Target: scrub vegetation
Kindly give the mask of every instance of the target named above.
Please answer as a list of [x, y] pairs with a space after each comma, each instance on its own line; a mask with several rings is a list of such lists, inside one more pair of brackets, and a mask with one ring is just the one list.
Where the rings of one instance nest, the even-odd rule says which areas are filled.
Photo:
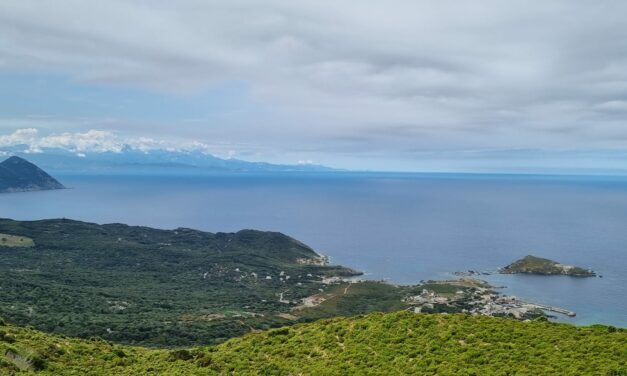
[[245, 230], [235, 233], [210, 233], [183, 228], [169, 231], [118, 224], [102, 225], [60, 219], [29, 222], [0, 220], [0, 230], [7, 246], [0, 247], [0, 315], [17, 324], [31, 325], [40, 330], [83, 338], [95, 336], [122, 343], [164, 347], [216, 343], [247, 332], [285, 325], [293, 321], [277, 315], [300, 305], [302, 299], [329, 289], [322, 279], [338, 276], [351, 276], [358, 273], [347, 268], [326, 265], [325, 260], [306, 245], [280, 233]]
[[47, 334], [31, 329], [7, 325], [0, 327], [0, 374], [7, 375], [26, 373], [46, 375], [228, 375], [454, 375], [625, 375], [627, 371], [627, 330], [605, 326], [578, 327], [539, 320], [525, 322], [500, 318], [459, 314], [441, 315], [398, 312], [386, 314], [377, 313], [349, 318], [336, 318], [249, 334], [214, 346], [169, 350], [159, 350], [115, 344], [96, 338], [82, 340]]

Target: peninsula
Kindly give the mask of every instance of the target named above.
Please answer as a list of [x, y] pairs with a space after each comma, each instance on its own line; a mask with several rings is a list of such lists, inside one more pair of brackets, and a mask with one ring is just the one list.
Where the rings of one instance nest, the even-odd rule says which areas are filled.
[[328, 259], [303, 243], [281, 233], [245, 230], [234, 233], [212, 233], [183, 228], [165, 230], [119, 224], [102, 225], [64, 219], [25, 221], [0, 219], [0, 289], [3, 293], [0, 316], [19, 325], [31, 325], [40, 330], [69, 336], [86, 338], [97, 336], [106, 340], [135, 345], [166, 347], [214, 344], [254, 331], [334, 317], [406, 310], [417, 313], [466, 313], [470, 315], [502, 316], [524, 320], [544, 316], [543, 308], [496, 292], [485, 282], [470, 278], [445, 281], [428, 281], [415, 285], [395, 285], [379, 281], [356, 280], [361, 273], [346, 267], [330, 264]]
[[589, 269], [585, 269], [577, 266], [562, 264], [552, 260], [529, 255], [528, 255], [523, 258], [512, 263], [501, 269], [500, 268], [500, 273], [507, 274], [525, 274], [548, 275], [564, 275], [576, 277], [592, 277], [596, 276], [595, 272]]

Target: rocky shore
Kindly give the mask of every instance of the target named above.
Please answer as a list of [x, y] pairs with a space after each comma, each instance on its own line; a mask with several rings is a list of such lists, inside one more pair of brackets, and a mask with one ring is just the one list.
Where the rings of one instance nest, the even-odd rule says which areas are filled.
[[480, 315], [504, 317], [509, 317], [522, 320], [548, 316], [544, 311], [549, 311], [573, 317], [575, 313], [562, 308], [528, 302], [513, 296], [504, 295], [496, 292], [494, 287], [484, 281], [470, 278], [463, 278], [458, 280], [434, 281], [429, 281], [424, 284], [420, 294], [407, 297], [404, 302], [409, 304], [409, 311], [417, 313], [455, 313], [459, 312]]

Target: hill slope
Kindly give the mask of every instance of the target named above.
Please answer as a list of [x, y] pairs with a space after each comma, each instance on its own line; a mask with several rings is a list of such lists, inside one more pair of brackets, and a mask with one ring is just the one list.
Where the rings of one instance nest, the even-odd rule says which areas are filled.
[[246, 335], [217, 346], [182, 350], [155, 350], [111, 344], [101, 340], [80, 340], [48, 335], [34, 330], [11, 326], [0, 327], [0, 374], [15, 375], [21, 369], [43, 375], [214, 375], [218, 374], [273, 375], [512, 375], [622, 375], [627, 372], [627, 330], [603, 326], [578, 327], [541, 321], [523, 322], [505, 319], [457, 314], [451, 315], [416, 314], [400, 312], [391, 314], [373, 314], [352, 318], [338, 318]]
[[19, 157], [14, 156], [9, 158], [0, 164], [0, 193], [5, 192], [14, 192], [44, 190], [59, 189], [65, 188], [62, 184], [35, 165]]
[[427, 281], [418, 285], [402, 286], [373, 281], [347, 281], [340, 277], [354, 276], [359, 273], [345, 267], [327, 265], [326, 260], [306, 245], [280, 233], [245, 230], [234, 233], [211, 233], [188, 229], [163, 230], [119, 224], [100, 225], [64, 219], [27, 222], [0, 219], [0, 316], [22, 325], [32, 325], [39, 330], [85, 338], [96, 336], [121, 343], [168, 347], [218, 343], [250, 331], [313, 321], [322, 318], [404, 310], [427, 313], [456, 313], [463, 312], [528, 319], [545, 314], [535, 307], [509, 297], [501, 296], [483, 281], [468, 279], [444, 281]]
[[[299, 304], [301, 300], [326, 288], [321, 282], [324, 278], [339, 275], [355, 275], [354, 271], [343, 267], [326, 265], [324, 259], [309, 247], [281, 233], [245, 230], [234, 233], [211, 233], [188, 229], [164, 230], [115, 224], [101, 225], [63, 219], [25, 222], [0, 219], [0, 233], [6, 241], [0, 244], [0, 315], [20, 324], [32, 325], [41, 330], [80, 337], [98, 336], [119, 342], [160, 346], [175, 346], [217, 342], [257, 329], [286, 325], [290, 320], [277, 315]], [[26, 239], [19, 243], [12, 239]]]

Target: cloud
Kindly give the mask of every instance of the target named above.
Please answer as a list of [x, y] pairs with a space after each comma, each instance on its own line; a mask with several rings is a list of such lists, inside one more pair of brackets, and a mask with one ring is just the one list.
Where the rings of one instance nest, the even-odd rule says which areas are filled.
[[8, 135], [0, 135], [0, 148], [24, 146], [24, 152], [33, 153], [40, 153], [48, 149], [60, 149], [74, 153], [79, 156], [84, 156], [88, 153], [121, 153], [127, 150], [132, 150], [147, 153], [153, 151], [192, 152], [201, 152], [209, 155], [209, 145], [198, 142], [177, 142], [160, 140], [144, 137], [122, 137], [111, 132], [99, 130], [90, 130], [84, 133], [78, 132], [73, 133], [67, 132], [58, 134], [40, 135], [39, 129], [31, 128], [19, 129]]
[[35, 145], [38, 135], [38, 130], [33, 128], [27, 128], [23, 129], [19, 129], [11, 134], [7, 135], [0, 135], [0, 147], [12, 146], [19, 145]]
[[[400, 0], [389, 2], [369, 0], [326, 1], [246, 0], [212, 1], [190, 0], [170, 1], [112, 0], [100, 3], [71, 0], [44, 2], [28, 0], [4, 0], [0, 5], [0, 71], [55, 72], [82, 83], [141, 88], [191, 97], [225, 82], [243, 82], [268, 116], [231, 120], [227, 116], [218, 123], [193, 124], [175, 120], [152, 128], [152, 132], [187, 134], [204, 141], [214, 139], [259, 146], [280, 155], [308, 149], [303, 161], [323, 153], [382, 154], [410, 155], [413, 151], [512, 148], [627, 148], [627, 127], [623, 118], [627, 92], [627, 3], [620, 1], [477, 1], [473, 2]], [[100, 136], [92, 133], [84, 141], [72, 140], [72, 147], [96, 148], [91, 143]], [[145, 126], [141, 120], [122, 119], [125, 127], [134, 128]], [[61, 134], [52, 143], [63, 144], [65, 136]], [[97, 144], [107, 149], [116, 147], [98, 140]]]
[[605, 102], [604, 102], [597, 105], [596, 108], [601, 110], [614, 111], [620, 111], [624, 112], [627, 111], [627, 100], [613, 100]]

